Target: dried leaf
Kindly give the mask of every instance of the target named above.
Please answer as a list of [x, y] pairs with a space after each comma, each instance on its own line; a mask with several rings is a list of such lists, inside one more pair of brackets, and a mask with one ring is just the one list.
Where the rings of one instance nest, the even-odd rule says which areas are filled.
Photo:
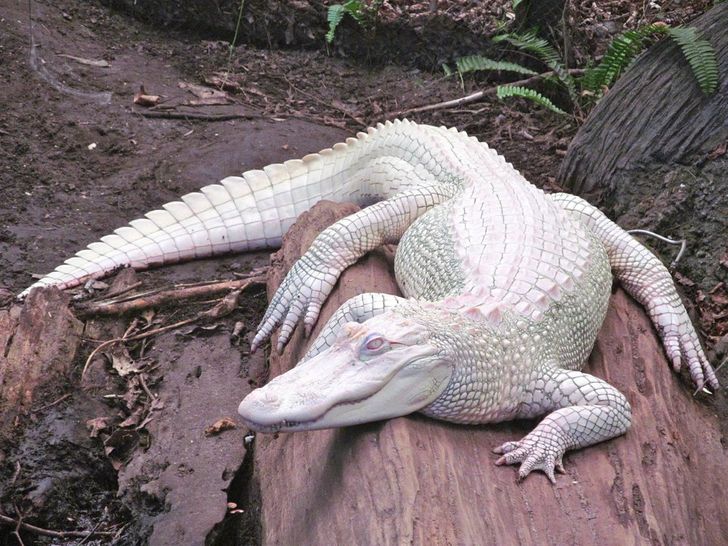
[[104, 441], [104, 450], [114, 469], [118, 471], [129, 458], [140, 441], [140, 435], [135, 429], [126, 429], [118, 428]]
[[111, 361], [113, 367], [122, 378], [132, 373], [138, 373], [144, 364], [133, 360], [125, 346], [121, 344], [116, 344], [113, 348], [103, 354]]
[[89, 431], [89, 435], [92, 439], [98, 437], [100, 433], [108, 429], [109, 427], [110, 417], [98, 417], [86, 421], [86, 426]]
[[151, 325], [155, 317], [155, 313], [154, 309], [145, 309], [141, 314], [141, 316], [144, 320], [147, 326]]
[[213, 75], [204, 77], [204, 83], [220, 89], [234, 91], [241, 91], [241, 86], [237, 79], [237, 75], [219, 72]]
[[144, 408], [139, 407], [128, 417], [121, 423], [120, 422], [119, 426], [125, 428], [136, 427], [141, 420], [144, 412]]
[[143, 85], [142, 84], [139, 91], [134, 96], [133, 103], [142, 106], [148, 107], [155, 106], [160, 102], [161, 98], [160, 96], [147, 94]]
[[204, 434], [207, 436], [211, 436], [219, 434], [227, 430], [231, 430], [236, 428], [236, 424], [229, 416], [224, 418], [220, 419], [210, 426], [205, 429]]
[[237, 307], [238, 298], [242, 290], [234, 290], [229, 293], [219, 302], [212, 308], [200, 314], [200, 318], [205, 321], [212, 321], [226, 316], [233, 312]]
[[682, 285], [691, 288], [696, 285], [695, 284], [695, 283], [677, 270], [673, 275], [674, 276], [676, 281]]

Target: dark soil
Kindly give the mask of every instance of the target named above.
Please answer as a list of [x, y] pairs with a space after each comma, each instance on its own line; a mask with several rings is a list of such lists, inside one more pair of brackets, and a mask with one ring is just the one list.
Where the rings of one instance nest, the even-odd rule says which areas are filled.
[[[350, 57], [331, 56], [321, 44], [325, 27], [318, 7], [314, 16], [292, 24], [309, 41], [260, 38], [278, 25], [275, 18], [295, 3], [272, 3], [266, 24], [246, 23], [249, 37], [229, 55], [230, 21], [236, 2], [218, 2], [226, 22], [196, 26], [188, 15], [156, 13], [146, 2], [111, 2], [166, 27], [157, 30], [95, 1], [59, 0], [55, 2], [0, 0], [0, 85], [3, 91], [0, 120], [0, 287], [16, 293], [82, 247], [144, 213], [225, 176], [316, 151], [385, 118], [386, 114], [458, 97], [493, 84], [487, 80], [446, 78], [431, 69], [461, 53], [471, 52], [507, 17], [509, 2], [493, 2], [487, 10], [474, 2], [439, 2], [439, 16], [432, 18], [425, 3], [385, 2], [381, 29], [397, 59], [366, 50], [364, 63], [353, 45], [363, 31], [348, 21], [330, 52]], [[249, 358], [247, 335], [256, 326], [265, 303], [262, 291], [251, 291], [240, 309], [213, 330], [163, 334], [148, 346], [137, 347], [133, 357], [150, 359], [150, 387], [167, 408], [137, 430], [128, 453], [107, 453], [100, 438], [90, 438], [86, 422], [104, 415], [117, 424], [136, 411], [112, 397], [141, 390], [118, 378], [107, 363], [95, 363], [88, 383], [80, 388], [80, 369], [96, 343], [86, 343], [69, 382], [54, 386], [37, 411], [17, 429], [17, 437], [0, 447], [0, 513], [51, 530], [96, 530], [118, 532], [118, 537], [87, 540], [85, 544], [202, 544], [206, 540], [220, 544], [249, 543], [257, 540], [255, 490], [248, 482], [252, 461], [242, 445], [243, 430], [232, 430], [202, 442], [202, 430], [220, 417], [234, 416], [237, 403], [266, 373], [264, 360]], [[525, 106], [489, 101], [413, 116], [417, 121], [459, 127], [488, 142], [535, 183], [554, 189], [560, 161], [577, 127], [575, 121]], [[711, 2], [674, 3], [667, 14], [620, 0], [588, 9], [592, 2], [575, 2], [568, 24], [574, 31], [573, 58], [581, 62], [624, 26], [658, 18], [685, 20]], [[229, 277], [268, 263], [266, 252], [184, 264], [139, 275], [145, 287]], [[201, 84], [219, 71], [230, 71], [229, 105], [189, 106], [190, 95], [178, 82]], [[127, 327], [130, 321], [87, 326], [86, 338], [109, 339]], [[157, 325], [171, 323], [206, 308], [203, 303], [149, 317]], [[132, 103], [140, 85], [163, 101], [154, 111]], [[24, 544], [76, 544], [77, 539], [54, 539], [23, 531]], [[1, 526], [0, 544], [17, 544], [10, 526]], [[257, 49], [260, 45], [307, 46], [308, 50]], [[230, 341], [236, 321], [244, 324], [241, 339]], [[107, 67], [93, 66], [63, 55], [109, 63]], [[221, 121], [192, 119], [200, 116], [234, 118]], [[424, 41], [431, 45], [421, 56], [417, 50]], [[305, 12], [308, 2], [294, 2]], [[32, 31], [27, 7], [32, 9]]]

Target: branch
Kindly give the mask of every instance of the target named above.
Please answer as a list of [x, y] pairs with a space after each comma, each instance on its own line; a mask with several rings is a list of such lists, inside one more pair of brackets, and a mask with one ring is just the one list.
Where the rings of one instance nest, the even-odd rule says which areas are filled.
[[63, 539], [68, 538], [85, 538], [93, 535], [96, 536], [111, 536], [115, 534], [114, 532], [102, 531], [56, 531], [39, 527], [25, 523], [17, 519], [1, 514], [0, 515], [0, 523], [3, 523], [11, 525], [19, 525], [19, 528], [40, 535]]
[[76, 305], [75, 309], [80, 318], [86, 318], [90, 316], [109, 316], [120, 315], [135, 311], [139, 311], [153, 307], [158, 307], [172, 302], [177, 303], [187, 300], [218, 295], [233, 290], [241, 290], [256, 284], [261, 284], [265, 282], [265, 276], [259, 275], [246, 278], [212, 283], [196, 286], [169, 289], [150, 294], [143, 294], [137, 297], [123, 301], [113, 301], [91, 302]]
[[133, 110], [133, 113], [140, 115], [147, 118], [177, 119], [201, 121], [225, 121], [237, 119], [262, 119], [263, 116], [257, 114], [247, 113], [210, 114], [194, 113], [190, 112], [168, 111], [145, 111]]
[[[495, 86], [479, 91], [464, 97], [434, 104], [431, 104], [386, 114], [387, 119], [401, 116], [409, 114], [450, 108], [477, 101], [488, 95], [495, 95], [499, 86]], [[554, 71], [548, 71], [525, 79], [513, 82], [509, 82], [502, 85], [523, 86], [530, 85], [544, 78], [555, 75]], [[585, 69], [568, 69], [569, 74], [578, 76], [585, 74]]]

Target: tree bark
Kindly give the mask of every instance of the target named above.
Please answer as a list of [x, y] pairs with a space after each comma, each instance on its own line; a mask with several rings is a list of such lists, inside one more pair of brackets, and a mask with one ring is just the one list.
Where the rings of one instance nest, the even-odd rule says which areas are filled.
[[47, 387], [67, 376], [78, 349], [83, 326], [68, 309], [69, 297], [54, 287], [33, 291], [28, 297], [24, 306], [13, 305], [8, 310], [0, 310], [0, 440], [13, 437], [19, 420], [27, 415], [33, 406], [41, 406], [51, 400], [43, 400], [43, 390], [53, 391]]
[[728, 281], [728, 271], [717, 266], [725, 250], [725, 234], [728, 230], [728, 157], [725, 150], [728, 137], [728, 4], [722, 2], [691, 24], [711, 43], [717, 54], [720, 82], [717, 92], [709, 96], [702, 94], [678, 46], [671, 40], [663, 40], [648, 51], [627, 71], [594, 109], [572, 142], [560, 170], [559, 178], [563, 187], [599, 205], [624, 227], [649, 229], [680, 238], [687, 238], [690, 251], [680, 267], [708, 290], [719, 281]]
[[[728, 505], [723, 501], [728, 479], [718, 423], [712, 411], [694, 398], [687, 384], [671, 372], [646, 314], [623, 292], [617, 289], [588, 367], [589, 372], [604, 378], [625, 393], [632, 405], [634, 424], [625, 436], [565, 456], [566, 474], [553, 486], [538, 472], [517, 484], [515, 467], [495, 467], [491, 448], [526, 434], [535, 423], [508, 423], [495, 426], [460, 426], [416, 416], [336, 430], [256, 436], [254, 477], [260, 484], [263, 544], [617, 544], [720, 544], [728, 532]], [[349, 206], [319, 205], [299, 220], [286, 237], [270, 271], [268, 294], [272, 295], [287, 270], [321, 229], [352, 210]], [[340, 303], [362, 291], [398, 292], [388, 264], [382, 257], [374, 254], [346, 271], [322, 311], [319, 328]], [[282, 356], [271, 355], [270, 376], [275, 376], [293, 367], [308, 344], [299, 329]]]

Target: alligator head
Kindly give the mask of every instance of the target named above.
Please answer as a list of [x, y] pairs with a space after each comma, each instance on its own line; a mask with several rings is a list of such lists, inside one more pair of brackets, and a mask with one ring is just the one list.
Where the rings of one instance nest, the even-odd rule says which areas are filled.
[[238, 411], [250, 428], [262, 432], [310, 430], [345, 426], [402, 416], [420, 410], [434, 401], [445, 389], [452, 373], [452, 363], [435, 344], [427, 327], [393, 312], [388, 312], [361, 323], [346, 323], [340, 330], [332, 346], [250, 393], [240, 404]]

